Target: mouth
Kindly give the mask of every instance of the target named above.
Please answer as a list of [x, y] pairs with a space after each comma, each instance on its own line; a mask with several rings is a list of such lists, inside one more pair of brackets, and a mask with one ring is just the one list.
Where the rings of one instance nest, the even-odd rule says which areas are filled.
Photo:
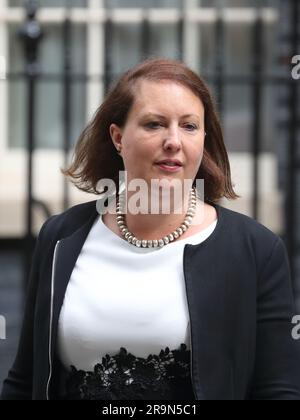
[[158, 166], [162, 171], [170, 173], [179, 172], [182, 168], [182, 166], [181, 165], [172, 163], [173, 164], [167, 163], [157, 163], [156, 166]]

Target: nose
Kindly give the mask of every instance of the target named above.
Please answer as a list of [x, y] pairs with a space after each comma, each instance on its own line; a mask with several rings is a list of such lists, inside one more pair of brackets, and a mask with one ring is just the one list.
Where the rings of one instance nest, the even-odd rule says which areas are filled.
[[169, 128], [167, 135], [164, 139], [164, 149], [169, 150], [179, 150], [181, 147], [181, 143], [180, 136], [179, 132], [178, 127], [173, 127]]

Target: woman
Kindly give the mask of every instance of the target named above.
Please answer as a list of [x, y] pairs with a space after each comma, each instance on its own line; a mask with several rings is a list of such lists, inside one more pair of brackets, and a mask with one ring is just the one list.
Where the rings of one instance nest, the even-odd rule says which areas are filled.
[[[149, 59], [126, 72], [111, 89], [92, 120], [80, 136], [70, 168], [64, 171], [81, 190], [103, 195], [99, 200], [78, 205], [46, 221], [40, 231], [33, 259], [25, 316], [17, 357], [3, 388], [2, 399], [229, 399], [234, 400], [257, 399], [300, 399], [300, 360], [299, 343], [291, 338], [291, 320], [295, 312], [287, 254], [282, 240], [268, 229], [247, 216], [225, 209], [216, 202], [222, 198], [238, 199], [233, 189], [228, 158], [220, 127], [208, 89], [202, 80], [183, 63], [166, 59]], [[158, 197], [161, 201], [167, 196], [151, 187], [151, 181], [169, 181], [169, 203], [174, 199], [171, 212], [152, 212], [148, 209]], [[138, 212], [130, 210], [130, 199], [134, 200], [134, 193], [129, 184], [142, 181], [143, 192], [140, 198], [146, 211]], [[100, 180], [112, 180], [116, 185], [116, 191], [105, 195]], [[197, 182], [204, 179], [204, 200], [199, 192]], [[120, 171], [125, 171], [127, 179], [119, 185]], [[186, 180], [192, 180], [188, 189], [181, 188]], [[109, 196], [108, 212], [102, 211]], [[174, 197], [184, 190], [182, 200]]]

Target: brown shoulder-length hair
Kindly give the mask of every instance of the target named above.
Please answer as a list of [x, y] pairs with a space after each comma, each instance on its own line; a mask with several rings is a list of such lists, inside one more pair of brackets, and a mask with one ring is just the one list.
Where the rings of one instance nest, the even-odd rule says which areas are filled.
[[233, 200], [240, 197], [233, 190], [229, 160], [224, 142], [221, 128], [210, 92], [204, 81], [193, 71], [182, 62], [175, 60], [163, 58], [148, 58], [127, 71], [111, 86], [102, 104], [96, 111], [92, 119], [82, 132], [75, 147], [73, 159], [69, 167], [61, 170], [63, 174], [71, 178], [71, 180], [79, 189], [90, 193], [99, 194], [104, 192], [97, 190], [97, 182], [104, 178], [113, 179], [119, 194], [119, 171], [125, 170], [122, 158], [117, 152], [111, 138], [109, 130], [110, 125], [114, 123], [123, 128], [130, 110], [134, 102], [137, 88], [137, 82], [143, 80], [158, 81], [171, 81], [182, 85], [190, 89], [202, 101], [205, 111], [205, 129], [206, 133], [203, 158], [193, 184], [195, 185], [197, 179], [203, 179], [205, 190], [204, 201], [213, 203], [224, 197]]

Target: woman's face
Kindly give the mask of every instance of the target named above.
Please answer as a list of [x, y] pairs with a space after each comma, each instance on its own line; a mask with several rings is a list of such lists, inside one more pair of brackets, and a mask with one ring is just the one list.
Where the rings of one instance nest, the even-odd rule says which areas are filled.
[[[136, 178], [145, 180], [150, 188], [152, 179], [161, 180], [165, 177], [169, 180], [179, 179], [183, 186], [184, 179], [194, 180], [200, 166], [203, 155], [205, 134], [204, 119], [204, 107], [201, 101], [191, 90], [184, 86], [171, 81], [155, 82], [142, 80], [138, 85], [133, 105], [129, 113], [125, 126], [121, 128], [111, 123], [110, 130], [111, 137], [116, 147], [120, 149], [123, 160], [128, 182]], [[160, 168], [157, 162], [165, 159], [177, 159], [183, 164], [177, 172], [168, 172]]]

